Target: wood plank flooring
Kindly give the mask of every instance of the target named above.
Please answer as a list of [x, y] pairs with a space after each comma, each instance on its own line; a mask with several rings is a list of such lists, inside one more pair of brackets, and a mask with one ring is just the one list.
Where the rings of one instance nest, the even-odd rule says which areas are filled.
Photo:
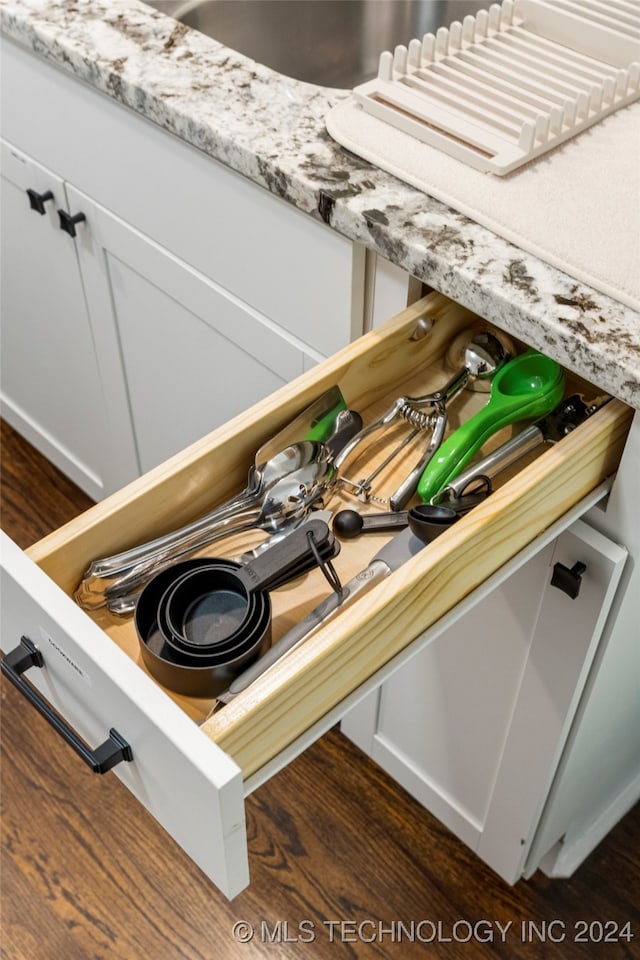
[[[631, 958], [640, 956], [640, 807], [628, 814], [570, 880], [551, 880], [540, 874], [511, 888], [495, 876], [482, 862], [334, 729], [246, 801], [252, 885], [231, 903], [225, 900], [112, 775], [93, 777], [7, 682], [2, 687], [2, 960], [226, 960], [230, 958], [399, 958], [430, 957], [456, 960], [566, 958]], [[2, 430], [2, 527], [24, 547], [86, 508], [90, 501], [5, 424]], [[633, 924], [634, 940], [629, 943], [573, 943], [577, 920]], [[399, 938], [401, 921], [409, 931], [413, 922], [442, 923], [431, 945]], [[523, 938], [521, 923], [550, 924], [555, 941]], [[234, 942], [233, 927], [240, 920], [252, 924], [256, 935], [244, 945]], [[477, 924], [475, 936], [465, 943], [467, 927], [455, 921]], [[503, 943], [496, 923], [509, 926]], [[14, 638], [2, 637], [3, 650], [12, 646]], [[423, 923], [420, 934], [427, 936], [431, 928]]]

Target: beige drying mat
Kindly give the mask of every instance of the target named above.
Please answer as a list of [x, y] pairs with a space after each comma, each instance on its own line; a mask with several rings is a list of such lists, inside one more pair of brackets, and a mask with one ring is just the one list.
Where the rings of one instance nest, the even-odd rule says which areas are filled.
[[505, 177], [480, 172], [372, 116], [351, 98], [336, 105], [326, 117], [328, 133], [345, 148], [451, 207], [574, 278], [635, 309], [640, 311], [640, 102], [621, 109], [560, 146]]

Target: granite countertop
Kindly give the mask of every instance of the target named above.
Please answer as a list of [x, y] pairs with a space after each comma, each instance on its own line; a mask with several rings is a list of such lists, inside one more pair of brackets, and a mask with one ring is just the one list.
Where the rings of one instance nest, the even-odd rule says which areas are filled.
[[324, 119], [329, 109], [350, 93], [317, 87], [281, 76], [135, 0], [0, 0], [1, 26], [6, 35], [166, 129], [356, 242], [362, 243], [420, 279], [552, 357], [605, 390], [640, 409], [640, 316], [633, 310], [548, 265], [448, 207], [343, 150], [326, 132]]

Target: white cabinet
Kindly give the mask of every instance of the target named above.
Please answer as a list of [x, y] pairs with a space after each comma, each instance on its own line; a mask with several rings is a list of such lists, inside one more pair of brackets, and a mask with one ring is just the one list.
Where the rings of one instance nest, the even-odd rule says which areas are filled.
[[[21, 153], [2, 142], [2, 237], [2, 342], [2, 415], [91, 496], [98, 499], [122, 484], [129, 477], [117, 469], [105, 423], [105, 407], [97, 355], [88, 319], [76, 249], [73, 240], [59, 228], [57, 208], [68, 209], [63, 180]], [[31, 208], [27, 189], [40, 196], [43, 214]]]
[[375, 329], [392, 316], [423, 296], [423, 283], [399, 267], [372, 251], [366, 250], [366, 273], [364, 319], [365, 330]]
[[625, 545], [630, 555], [622, 574], [621, 583], [613, 602], [557, 774], [550, 792], [543, 822], [535, 840], [526, 869], [528, 875], [537, 863], [552, 876], [569, 876], [618, 821], [640, 799], [640, 568], [640, 512], [637, 505], [637, 486], [640, 473], [640, 418], [636, 416], [627, 441], [614, 486], [604, 509], [594, 508], [586, 515], [589, 524], [607, 536]]
[[[426, 372], [467, 318], [464, 310], [436, 296], [374, 334], [362, 339], [188, 450], [24, 554], [5, 546], [5, 651], [27, 634], [43, 651], [44, 666], [28, 677], [89, 743], [101, 743], [111, 725], [131, 744], [133, 760], [120, 763], [114, 772], [227, 894], [233, 896], [248, 882], [243, 797], [346, 714], [345, 728], [371, 753], [383, 745], [387, 767], [502, 873], [515, 879], [539, 845], [541, 857], [570, 818], [577, 801], [554, 773], [572, 768], [563, 746], [575, 742], [575, 758], [583, 755], [575, 724], [589, 713], [581, 698], [624, 551], [601, 538], [594, 551], [602, 557], [600, 603], [585, 620], [558, 615], [558, 603], [572, 603], [546, 586], [549, 560], [576, 532], [560, 534], [606, 492], [598, 484], [616, 469], [630, 416], [615, 401], [508, 483], [480, 508], [293, 653], [235, 703], [198, 726], [211, 704], [194, 704], [161, 689], [144, 670], [132, 625], [81, 611], [71, 596], [89, 562], [185, 522], [241, 486], [258, 445], [329, 384], [340, 382], [350, 403], [371, 419], [401, 388], [424, 393]], [[9, 345], [7, 356], [15, 407], [32, 397], [21, 386], [48, 305], [74, 320], [63, 341], [56, 335], [41, 340], [38, 385], [57, 364], [67, 405], [55, 441], [95, 475], [113, 469], [137, 473], [246, 407], [354, 337], [362, 321], [362, 252], [319, 224], [9, 42], [4, 52], [4, 135], [48, 167], [70, 213], [84, 213], [75, 240], [55, 229], [66, 263], [57, 266], [44, 250], [37, 257], [53, 264], [54, 276], [29, 293], [37, 305], [27, 338], [19, 324], [25, 285], [14, 283], [35, 245], [16, 253]], [[343, 580], [365, 567], [377, 547], [371, 542], [344, 548], [339, 559]], [[293, 590], [284, 611], [294, 622], [326, 595], [320, 576], [302, 597]], [[547, 833], [536, 832], [542, 806], [556, 792], [568, 814], [546, 819]], [[65, 285], [72, 304], [42, 294], [64, 271], [75, 278]], [[434, 334], [413, 339], [422, 311], [435, 317]], [[46, 391], [40, 391], [41, 439], [56, 432], [47, 421]], [[387, 285], [391, 299], [404, 298], [404, 279], [394, 274]], [[637, 460], [626, 459], [626, 491], [637, 474]], [[629, 639], [610, 630], [609, 649], [618, 651]], [[76, 422], [83, 411], [91, 411], [93, 431]], [[379, 293], [371, 310], [375, 326], [382, 308]], [[56, 222], [27, 210], [27, 215], [53, 228]], [[367, 733], [356, 730], [358, 702]], [[74, 360], [88, 359], [80, 374]]]
[[86, 214], [86, 224], [78, 227], [78, 254], [110, 410], [116, 421], [116, 433], [126, 444], [130, 418], [140, 471], [147, 471], [310, 368], [320, 358], [292, 335], [287, 335], [253, 309], [75, 189], [68, 186], [70, 208]]
[[[3, 593], [3, 646], [6, 652], [24, 635], [42, 652], [43, 668], [29, 670], [24, 678], [63, 713], [68, 726], [81, 732], [89, 747], [104, 742], [113, 728], [133, 748], [132, 762], [120, 762], [113, 770], [126, 786], [224, 892], [232, 897], [248, 883], [248, 872], [241, 773], [236, 764], [201, 733], [196, 725], [145, 676], [137, 666], [65, 595], [12, 542], [2, 535]], [[63, 763], [68, 745], [60, 743], [59, 762]]]
[[[30, 242], [4, 244], [8, 294], [2, 320], [8, 332], [4, 346], [6, 368], [12, 370], [10, 406], [22, 409], [22, 418], [8, 416], [30, 439], [95, 498], [102, 497], [303, 372], [362, 333], [365, 252], [326, 227], [135, 114], [13, 44], [2, 39], [2, 131], [14, 155], [21, 154], [23, 167], [45, 165], [56, 185], [56, 202], [44, 218], [30, 212], [25, 193], [26, 219], [45, 220], [67, 263], [61, 265], [43, 250], [48, 279], [24, 286], [22, 277], [31, 275], [36, 249]], [[29, 344], [43, 356], [39, 367], [56, 367], [62, 395], [53, 426], [45, 397], [25, 390], [32, 353]], [[56, 207], [85, 215], [74, 240], [57, 228]], [[27, 292], [32, 302], [30, 331], [26, 339], [22, 320]], [[64, 296], [48, 295], [53, 283], [64, 288]], [[54, 338], [50, 330], [72, 328]]]
[[[341, 729], [510, 883], [541, 868], [552, 876], [569, 876], [640, 797], [640, 516], [635, 499], [640, 468], [640, 421], [636, 415], [611, 494], [585, 517], [510, 576], [471, 611], [456, 617], [429, 646], [401, 664], [394, 675], [346, 716]], [[555, 562], [586, 564], [582, 590], [575, 602], [548, 585]]]
[[[313, 366], [322, 356], [214, 282], [9, 144], [3, 142], [2, 389], [4, 416], [96, 500], [156, 465]], [[60, 228], [58, 210], [80, 219], [72, 227], [74, 237]], [[46, 197], [43, 216], [31, 208], [27, 189]]]
[[[627, 557], [627, 551], [578, 520], [415, 656], [345, 718], [341, 729], [511, 884], [538, 865], [528, 860], [547, 799]], [[556, 563], [571, 569], [578, 562], [585, 564], [580, 593], [574, 600], [550, 582]], [[548, 852], [536, 843], [538, 859]]]

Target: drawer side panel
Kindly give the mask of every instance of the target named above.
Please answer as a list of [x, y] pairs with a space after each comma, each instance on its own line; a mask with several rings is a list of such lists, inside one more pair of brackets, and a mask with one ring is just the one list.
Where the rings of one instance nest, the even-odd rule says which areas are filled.
[[246, 776], [252, 774], [430, 626], [594, 488], [617, 469], [632, 412], [618, 401], [614, 401], [528, 467], [385, 581], [374, 592], [344, 611], [340, 617], [301, 645], [206, 723], [203, 729], [237, 761]]

